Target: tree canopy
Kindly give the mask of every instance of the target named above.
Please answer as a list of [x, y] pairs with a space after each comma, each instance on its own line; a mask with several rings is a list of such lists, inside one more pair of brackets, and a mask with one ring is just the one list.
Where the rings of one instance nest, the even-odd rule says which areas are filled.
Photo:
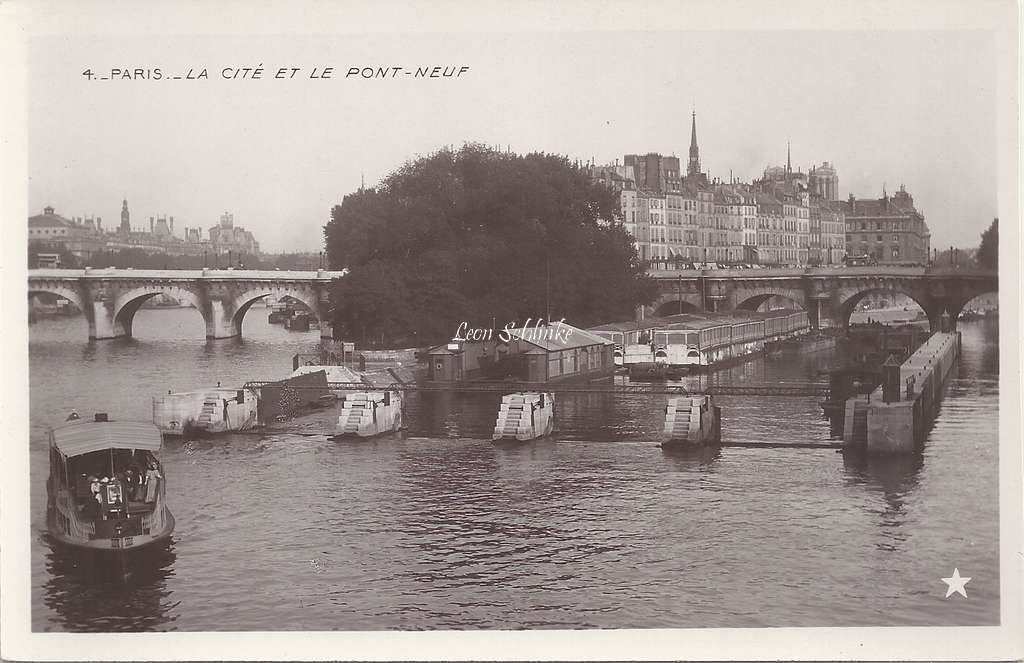
[[563, 157], [545, 154], [514, 155], [470, 143], [457, 151], [441, 151], [405, 164], [373, 188], [354, 192], [333, 208], [325, 233], [327, 256], [332, 269], [348, 268], [351, 272], [332, 287], [333, 322], [345, 338], [363, 343], [425, 345], [450, 339], [461, 321], [483, 329], [548, 316], [582, 326], [632, 317], [635, 305], [652, 301], [655, 287], [646, 276], [631, 239], [620, 223], [617, 195]]
[[982, 233], [981, 240], [977, 255], [977, 260], [980, 265], [994, 269], [998, 267], [998, 218], [995, 218], [988, 228]]

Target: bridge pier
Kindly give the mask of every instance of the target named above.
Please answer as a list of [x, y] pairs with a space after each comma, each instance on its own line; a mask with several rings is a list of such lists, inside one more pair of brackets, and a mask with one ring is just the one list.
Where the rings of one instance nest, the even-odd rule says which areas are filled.
[[241, 316], [238, 316], [234, 308], [232, 300], [210, 300], [208, 308], [204, 313], [204, 319], [206, 326], [206, 340], [230, 339], [241, 336]]
[[89, 326], [89, 340], [109, 340], [131, 337], [131, 317], [122, 317], [115, 314], [113, 302], [109, 301], [90, 301], [83, 310]]

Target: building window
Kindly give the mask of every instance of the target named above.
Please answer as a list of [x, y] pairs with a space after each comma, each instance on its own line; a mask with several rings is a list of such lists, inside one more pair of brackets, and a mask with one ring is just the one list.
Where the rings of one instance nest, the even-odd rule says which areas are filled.
[[898, 242], [899, 241], [898, 237], [899, 236], [894, 234], [892, 237], [892, 241], [894, 242]]
[[879, 235], [876, 235], [876, 241], [880, 241], [879, 242], [883, 241], [883, 237], [881, 234], [877, 234]]

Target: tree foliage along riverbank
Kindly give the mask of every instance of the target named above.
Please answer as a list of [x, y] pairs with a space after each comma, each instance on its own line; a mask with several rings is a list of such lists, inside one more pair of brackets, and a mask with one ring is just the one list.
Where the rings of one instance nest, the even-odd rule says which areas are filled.
[[977, 260], [980, 265], [994, 269], [998, 267], [998, 218], [996, 218], [982, 234], [977, 256]]
[[441, 151], [405, 164], [375, 187], [347, 195], [333, 210], [325, 231], [327, 257], [332, 269], [348, 268], [351, 272], [332, 287], [335, 328], [346, 339], [369, 345], [426, 345], [450, 339], [461, 322], [485, 328], [549, 316], [579, 326], [632, 318], [637, 303], [650, 303], [655, 291], [620, 220], [617, 195], [562, 157], [544, 154], [514, 155], [469, 143], [457, 152]]

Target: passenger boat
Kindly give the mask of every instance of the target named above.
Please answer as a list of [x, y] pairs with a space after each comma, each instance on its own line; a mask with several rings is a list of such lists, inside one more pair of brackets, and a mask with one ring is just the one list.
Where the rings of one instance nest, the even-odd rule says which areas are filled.
[[170, 539], [176, 522], [166, 504], [166, 482], [163, 468], [155, 454], [161, 447], [161, 433], [152, 423], [109, 421], [106, 414], [98, 413], [92, 420], [78, 419], [52, 429], [50, 435], [50, 472], [47, 482], [47, 528], [53, 539], [75, 550], [122, 557], [126, 553], [147, 549]]
[[708, 395], [688, 396], [669, 399], [665, 412], [664, 438], [661, 447], [708, 445], [718, 445], [721, 441], [721, 409], [713, 404], [712, 397]]
[[553, 394], [546, 392], [518, 392], [503, 396], [499, 410], [492, 439], [494, 441], [508, 440], [527, 441], [548, 435], [553, 431], [554, 417], [554, 403]]
[[401, 393], [396, 390], [387, 390], [383, 391], [367, 391], [351, 393], [344, 396], [341, 413], [337, 420], [336, 437], [368, 437], [400, 430], [402, 423], [402, 404]]

